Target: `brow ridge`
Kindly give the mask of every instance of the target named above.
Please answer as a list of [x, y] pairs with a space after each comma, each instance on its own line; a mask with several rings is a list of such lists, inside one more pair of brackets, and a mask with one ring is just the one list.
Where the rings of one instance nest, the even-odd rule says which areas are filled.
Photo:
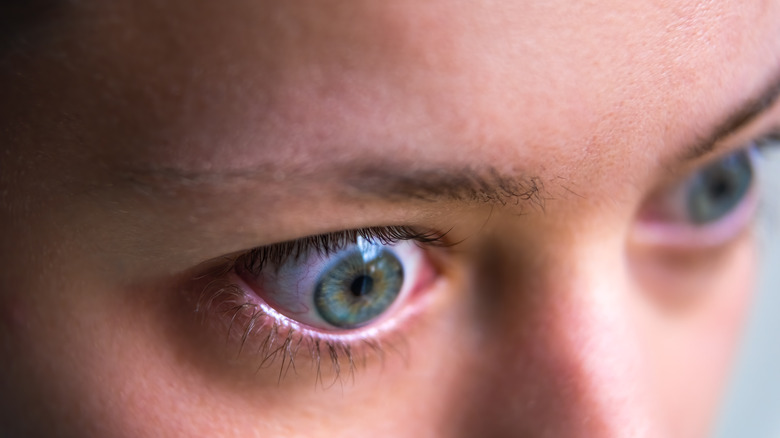
[[494, 167], [487, 167], [478, 169], [471, 167], [463, 167], [456, 170], [440, 168], [403, 168], [385, 165], [380, 166], [356, 166], [359, 170], [345, 179], [349, 187], [362, 193], [379, 196], [388, 201], [403, 201], [414, 200], [426, 202], [438, 202], [447, 201], [508, 206], [530, 203], [543, 209], [546, 197], [543, 180], [536, 176], [527, 176], [502, 173]]

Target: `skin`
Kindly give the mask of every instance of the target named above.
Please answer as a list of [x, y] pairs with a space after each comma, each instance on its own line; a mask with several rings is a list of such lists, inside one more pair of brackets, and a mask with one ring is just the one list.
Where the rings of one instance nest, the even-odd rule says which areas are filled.
[[[26, 17], [0, 44], [0, 130], [4, 142], [0, 170], [0, 429], [13, 436], [399, 436], [702, 437], [709, 432], [751, 290], [755, 258], [749, 223], [715, 245], [680, 246], [641, 238], [637, 231], [645, 207], [665, 188], [780, 124], [780, 106], [774, 103], [693, 159], [681, 160], [736, 110], [780, 78], [780, 1], [485, 2], [270, 2], [234, 0], [207, 4], [172, 0], [63, 3]], [[445, 230], [452, 247], [425, 249], [433, 279], [406, 306], [412, 308], [379, 335], [385, 352], [357, 351], [357, 371], [336, 374], [325, 357], [319, 378], [309, 352], [296, 356], [296, 369], [280, 378], [279, 362], [260, 369], [256, 338], [238, 355], [239, 342], [226, 334], [225, 316], [195, 308], [222, 257], [256, 247], [333, 231], [388, 224]], [[437, 196], [468, 172], [500, 176], [513, 190], [480, 192], [475, 196]], [[406, 173], [434, 187], [423, 196], [405, 196], [421, 185], [391, 177]]]

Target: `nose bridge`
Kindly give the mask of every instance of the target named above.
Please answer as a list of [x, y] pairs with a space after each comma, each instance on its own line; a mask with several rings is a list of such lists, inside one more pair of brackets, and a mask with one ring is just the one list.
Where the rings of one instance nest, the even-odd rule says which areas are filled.
[[492, 419], [488, 427], [491, 436], [557, 436], [624, 437], [661, 436], [651, 430], [651, 407], [646, 395], [646, 378], [639, 344], [635, 331], [636, 316], [633, 311], [630, 282], [623, 268], [622, 251], [601, 240], [562, 247], [539, 256], [531, 271], [519, 269], [527, 278], [517, 278], [501, 296], [505, 302], [491, 324], [489, 346], [478, 364], [479, 372], [487, 376], [474, 391], [481, 403], [482, 417]]
[[[548, 389], [574, 401], [560, 401], [568, 407], [573, 421], [589, 431], [589, 436], [641, 436], [648, 427], [648, 416], [644, 385], [647, 381], [635, 325], [637, 315], [633, 311], [632, 289], [624, 276], [621, 263], [604, 254], [594, 245], [586, 251], [563, 258], [573, 268], [557, 275], [558, 268], [551, 268], [541, 290], [537, 311], [540, 319], [526, 329], [520, 321], [507, 329], [522, 332], [529, 329], [538, 334], [538, 338], [523, 340], [540, 356], [531, 361], [538, 366], [538, 372], [552, 371], [565, 378]], [[543, 347], [531, 347], [537, 342], [543, 342]]]

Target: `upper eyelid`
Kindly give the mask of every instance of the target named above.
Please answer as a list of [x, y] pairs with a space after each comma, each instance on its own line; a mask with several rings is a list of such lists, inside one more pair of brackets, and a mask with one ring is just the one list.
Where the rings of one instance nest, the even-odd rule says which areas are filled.
[[373, 242], [379, 242], [385, 244], [411, 240], [432, 245], [442, 245], [444, 237], [447, 233], [430, 230], [420, 231], [408, 226], [387, 226], [385, 227], [371, 227], [346, 230], [317, 235], [307, 236], [299, 239], [256, 247], [245, 252], [239, 257], [243, 266], [250, 271], [258, 272], [268, 265], [278, 266], [291, 258], [294, 260], [307, 254], [311, 251], [326, 255], [341, 249], [361, 238]]
[[741, 150], [760, 147], [760, 145], [764, 140], [780, 134], [780, 132], [771, 129], [763, 133], [745, 140], [740, 137], [727, 142], [724, 142], [722, 146], [715, 149], [711, 152], [685, 165], [684, 167], [676, 169], [666, 169], [666, 174], [658, 186], [663, 187], [679, 183], [685, 180], [698, 171], [724, 158]]

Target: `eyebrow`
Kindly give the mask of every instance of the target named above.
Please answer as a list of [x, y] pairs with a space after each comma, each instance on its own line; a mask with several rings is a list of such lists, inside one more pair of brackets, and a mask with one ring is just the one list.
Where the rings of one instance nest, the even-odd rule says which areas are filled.
[[[415, 201], [429, 202], [456, 201], [475, 204], [516, 205], [528, 203], [543, 209], [547, 198], [543, 181], [538, 177], [528, 177], [517, 174], [502, 173], [493, 167], [465, 167], [457, 169], [446, 167], [416, 167], [400, 161], [382, 161], [379, 165], [374, 161], [357, 161], [333, 163], [326, 168], [300, 170], [290, 169], [284, 174], [295, 175], [298, 180], [328, 179], [338, 174], [337, 185], [356, 197], [369, 196], [391, 202]], [[113, 175], [131, 186], [136, 193], [151, 196], [161, 193], [177, 193], [180, 189], [200, 191], [203, 187], [230, 186], [237, 183], [273, 179], [280, 167], [266, 164], [252, 169], [212, 172], [190, 171], [171, 167], [153, 168], [126, 167], [112, 171]]]
[[773, 106], [780, 97], [780, 68], [764, 89], [755, 96], [749, 99], [741, 105], [714, 128], [709, 135], [702, 138], [696, 143], [686, 149], [676, 161], [689, 162], [695, 160], [712, 152], [718, 144], [721, 141], [745, 127]]
[[502, 173], [493, 167], [476, 168], [464, 167], [456, 170], [443, 168], [423, 169], [412, 169], [394, 164], [378, 166], [356, 166], [357, 171], [353, 170], [345, 180], [347, 186], [360, 193], [374, 195], [389, 201], [403, 201], [414, 200], [427, 202], [454, 201], [469, 203], [491, 204], [504, 206], [509, 205], [531, 204], [543, 209], [547, 197], [543, 181], [538, 177]]
[[[542, 178], [518, 173], [503, 173], [493, 167], [464, 167], [458, 168], [411, 165], [407, 162], [394, 160], [377, 162], [377, 158], [333, 163], [326, 169], [319, 168], [301, 172], [291, 169], [285, 174], [292, 175], [296, 174], [302, 179], [338, 175], [338, 183], [353, 195], [369, 196], [392, 202], [400, 202], [412, 200], [427, 202], [453, 201], [500, 205], [531, 205], [544, 209], [545, 200], [549, 199]], [[267, 163], [259, 168], [224, 172], [189, 172], [174, 168], [156, 169], [125, 169], [119, 173], [124, 179], [137, 186], [160, 188], [160, 184], [165, 186], [192, 187], [202, 184], [213, 185], [229, 184], [239, 180], [261, 180], [275, 174], [280, 168], [273, 163]], [[686, 163], [702, 157], [712, 152], [720, 141], [744, 127], [772, 107], [780, 97], [780, 71], [763, 91], [747, 100], [721, 122], [716, 124], [711, 133], [683, 150], [682, 154], [673, 157], [675, 163]], [[561, 183], [561, 188], [579, 196]]]
[[[367, 167], [356, 166], [357, 171], [347, 178], [348, 184], [362, 192], [366, 192], [392, 200], [413, 199], [427, 201], [449, 200], [507, 205], [529, 202], [543, 208], [546, 197], [542, 179], [538, 177], [526, 177], [502, 174], [492, 167], [482, 170], [466, 168], [455, 171], [449, 170], [411, 170], [397, 169], [393, 171], [384, 166], [373, 166]], [[755, 96], [747, 100], [712, 129], [710, 134], [687, 148], [672, 160], [676, 164], [694, 161], [714, 151], [719, 142], [743, 128], [773, 106], [780, 97], [780, 69], [765, 88]], [[565, 190], [576, 193], [564, 186], [560, 186]]]

